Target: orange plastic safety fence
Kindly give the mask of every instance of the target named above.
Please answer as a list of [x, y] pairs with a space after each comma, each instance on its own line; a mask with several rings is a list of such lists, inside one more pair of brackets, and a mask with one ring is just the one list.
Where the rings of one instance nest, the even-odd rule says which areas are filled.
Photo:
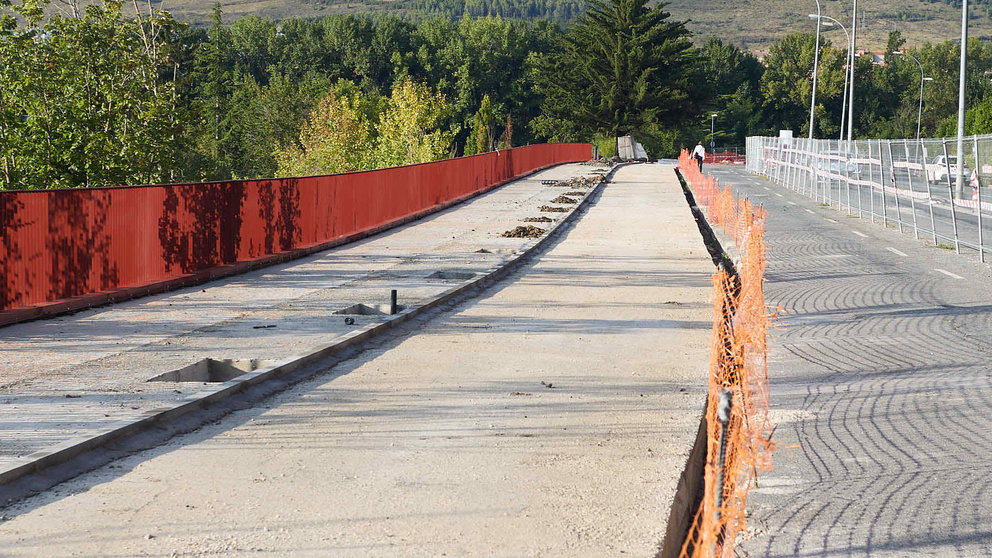
[[[706, 413], [707, 429], [707, 460], [705, 470], [705, 493], [680, 554], [687, 558], [732, 556], [737, 539], [746, 530], [745, 508], [749, 489], [756, 481], [758, 472], [771, 469], [770, 425], [768, 419], [767, 334], [769, 319], [762, 286], [766, 266], [764, 232], [766, 213], [762, 207], [756, 207], [747, 200], [737, 200], [729, 188], [722, 189], [712, 176], [704, 176], [685, 150], [679, 158], [680, 169], [692, 188], [698, 205], [706, 209], [709, 220], [733, 238], [740, 256], [735, 275], [720, 268], [714, 275], [715, 308], [709, 380], [709, 396]], [[724, 427], [718, 419], [718, 398], [723, 389], [730, 393], [732, 405], [729, 420]], [[721, 436], [726, 436], [723, 465], [721, 469], [720, 450]]]

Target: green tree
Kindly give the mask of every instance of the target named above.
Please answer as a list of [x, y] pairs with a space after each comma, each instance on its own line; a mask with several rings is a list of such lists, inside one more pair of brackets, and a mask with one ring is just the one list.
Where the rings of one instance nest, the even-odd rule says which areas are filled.
[[471, 131], [465, 150], [465, 155], [469, 155], [488, 152], [493, 150], [496, 140], [496, 134], [495, 127], [497, 121], [488, 94], [483, 97], [479, 110], [475, 114], [472, 122]]
[[807, 33], [795, 33], [788, 35], [770, 48], [770, 53], [764, 60], [766, 68], [761, 81], [761, 89], [764, 105], [769, 115], [770, 122], [774, 128], [797, 130], [802, 135], [808, 133], [808, 119], [811, 94], [811, 81], [814, 57], [814, 49], [815, 35]]
[[410, 79], [406, 79], [394, 87], [387, 106], [377, 126], [378, 134], [374, 155], [375, 166], [384, 167], [433, 161], [450, 156], [454, 137], [454, 133], [441, 129], [450, 114], [451, 109], [446, 99], [429, 88]]
[[168, 63], [165, 50], [157, 41], [180, 25], [164, 14], [132, 19], [123, 18], [119, 1], [108, 1], [87, 7], [78, 19], [55, 16], [45, 23], [40, 5], [28, 2], [17, 7], [22, 23], [7, 15], [2, 17], [0, 40], [0, 125], [2, 133], [3, 188], [91, 187], [156, 181], [167, 175], [173, 164], [174, 102], [171, 84], [159, 78]]
[[578, 18], [565, 37], [559, 51], [541, 57], [534, 76], [545, 99], [543, 106], [546, 116], [535, 123], [542, 133], [552, 135], [551, 130], [564, 122], [569, 132], [588, 136], [597, 131], [613, 136], [639, 132], [654, 124], [672, 124], [684, 120], [689, 103], [693, 58], [689, 34], [683, 22], [671, 21], [664, 2], [648, 8], [646, 0], [590, 0], [586, 12]]
[[355, 92], [352, 96], [340, 95], [332, 89], [318, 104], [300, 130], [298, 144], [291, 144], [277, 150], [275, 154], [279, 176], [299, 176], [337, 173], [368, 169], [373, 167], [373, 149], [371, 124], [361, 108], [362, 103], [361, 94]]
[[[715, 135], [718, 145], [744, 145], [746, 136], [762, 132], [763, 113], [758, 93], [764, 68], [753, 55], [716, 38], [710, 38], [699, 50], [699, 63], [695, 71], [691, 111], [704, 117], [695, 120], [696, 124], [686, 123], [680, 127], [682, 144], [691, 145], [710, 133], [710, 120], [708, 115], [718, 113], [718, 123]], [[666, 147], [662, 150], [669, 153], [675, 146]]]

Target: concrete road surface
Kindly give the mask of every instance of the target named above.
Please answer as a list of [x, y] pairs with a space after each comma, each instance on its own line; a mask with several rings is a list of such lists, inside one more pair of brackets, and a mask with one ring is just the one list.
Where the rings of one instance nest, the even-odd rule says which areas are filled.
[[0, 473], [32, 459], [33, 454], [96, 436], [112, 425], [137, 421], [152, 413], [201, 396], [202, 382], [148, 381], [206, 358], [281, 360], [347, 337], [362, 327], [384, 321], [384, 316], [356, 315], [352, 326], [334, 312], [359, 303], [374, 307], [389, 302], [390, 289], [398, 289], [398, 303], [412, 308], [428, 303], [452, 287], [501, 266], [538, 240], [500, 236], [530, 217], [564, 215], [543, 213], [539, 209], [568, 189], [541, 185], [542, 180], [557, 180], [592, 174], [594, 167], [570, 163], [545, 170], [428, 217], [369, 238], [293, 261], [207, 284], [54, 318], [0, 328]]
[[768, 264], [766, 292], [768, 304], [779, 307], [783, 328], [773, 332], [770, 366], [772, 414], [777, 421], [775, 467], [751, 494], [753, 538], [742, 546], [749, 556], [992, 556], [992, 480], [992, 413], [992, 284], [988, 267], [880, 226], [853, 219], [738, 168], [711, 169], [715, 177], [768, 208]]
[[544, 254], [480, 297], [408, 324], [359, 355], [282, 394], [154, 450], [130, 456], [2, 511], [0, 553], [6, 556], [152, 556], [255, 553], [321, 556], [652, 556], [661, 540], [678, 476], [693, 442], [704, 400], [711, 322], [711, 263], [670, 167], [640, 165], [621, 169], [576, 225]]

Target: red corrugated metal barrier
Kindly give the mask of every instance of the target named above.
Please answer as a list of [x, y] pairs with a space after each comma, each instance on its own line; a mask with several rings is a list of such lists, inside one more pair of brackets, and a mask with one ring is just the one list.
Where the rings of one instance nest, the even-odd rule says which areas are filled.
[[316, 248], [402, 222], [530, 172], [553, 164], [586, 160], [592, 155], [590, 144], [543, 144], [443, 161], [371, 171], [312, 177], [91, 189], [0, 192], [0, 324], [130, 296], [166, 289], [171, 281], [175, 286], [278, 260], [275, 256], [297, 256]]

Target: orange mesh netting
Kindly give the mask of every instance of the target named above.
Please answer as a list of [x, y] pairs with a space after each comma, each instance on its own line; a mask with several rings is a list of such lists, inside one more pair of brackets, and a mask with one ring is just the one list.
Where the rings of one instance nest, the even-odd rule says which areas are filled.
[[[712, 176], [703, 176], [687, 151], [683, 151], [679, 159], [680, 170], [691, 185], [698, 205], [706, 209], [709, 220], [733, 238], [740, 256], [736, 271], [720, 269], [714, 274], [715, 310], [712, 341], [707, 410], [707, 457], [705, 469], [705, 492], [681, 551], [684, 557], [731, 557], [738, 536], [743, 534], [746, 526], [745, 508], [748, 490], [756, 483], [758, 472], [771, 469], [770, 425], [768, 417], [767, 334], [769, 318], [763, 294], [762, 284], [766, 266], [764, 236], [766, 211], [745, 200], [736, 200], [730, 188], [722, 189]], [[730, 394], [731, 408], [726, 426], [725, 459], [722, 469], [720, 464], [722, 425], [718, 419], [718, 401], [722, 390]]]

